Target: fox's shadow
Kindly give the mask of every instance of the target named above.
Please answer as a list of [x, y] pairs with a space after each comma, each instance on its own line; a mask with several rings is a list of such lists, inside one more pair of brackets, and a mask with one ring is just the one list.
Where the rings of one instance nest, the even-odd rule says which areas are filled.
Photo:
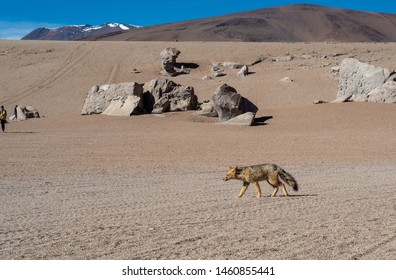
[[[319, 195], [317, 194], [300, 194], [302, 195], [298, 194], [289, 194], [287, 197], [293, 198], [294, 197], [314, 197]], [[280, 195], [278, 196], [276, 197], [285, 197], [287, 196], [282, 195]], [[267, 196], [265, 197], [271, 197], [269, 196], [271, 195]]]

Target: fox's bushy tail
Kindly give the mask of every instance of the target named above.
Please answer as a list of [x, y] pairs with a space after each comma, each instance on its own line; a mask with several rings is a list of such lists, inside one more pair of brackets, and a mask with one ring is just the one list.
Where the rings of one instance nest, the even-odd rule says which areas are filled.
[[292, 175], [288, 173], [284, 170], [280, 168], [279, 174], [278, 172], [280, 178], [291, 187], [292, 187], [294, 191], [298, 191], [298, 184], [296, 180]]

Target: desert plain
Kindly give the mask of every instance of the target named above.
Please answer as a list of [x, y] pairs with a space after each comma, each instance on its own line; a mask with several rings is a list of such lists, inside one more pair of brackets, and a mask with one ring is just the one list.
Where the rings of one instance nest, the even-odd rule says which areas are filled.
[[[337, 92], [337, 74], [331, 71], [345, 58], [353, 57], [365, 62], [394, 70], [396, 65], [396, 43], [269, 43], [217, 42], [67, 42], [45, 41], [0, 41], [0, 102], [11, 116], [15, 105], [31, 105], [39, 111], [41, 118], [6, 123], [6, 133], [0, 133], [0, 259], [285, 259], [396, 259], [396, 105], [373, 103], [330, 103], [313, 105], [312, 100], [335, 100]], [[180, 84], [193, 86], [200, 102], [211, 98], [218, 86], [227, 83], [259, 107], [254, 127], [220, 125], [216, 118], [201, 117], [192, 111], [125, 117], [80, 114], [87, 93], [92, 86], [110, 83], [133, 82], [144, 83], [160, 76], [160, 52], [167, 47], [175, 47], [181, 51], [177, 62], [192, 66], [190, 74], [168, 78]], [[267, 163], [277, 163], [297, 179], [300, 189], [286, 197], [279, 191], [277, 197], [269, 198], [272, 188], [265, 182], [260, 183], [264, 197], [256, 198], [252, 185], [241, 199], [236, 197], [243, 183], [239, 181], [223, 181], [228, 166]], [[234, 61], [249, 64], [259, 59], [263, 61], [250, 67], [248, 77], [236, 77], [236, 69], [225, 69], [227, 76], [203, 80], [204, 75], [211, 75], [212, 62]], [[272, 61], [270, 57], [292, 55], [294, 60], [284, 62]], [[293, 82], [279, 81], [288, 76]]]

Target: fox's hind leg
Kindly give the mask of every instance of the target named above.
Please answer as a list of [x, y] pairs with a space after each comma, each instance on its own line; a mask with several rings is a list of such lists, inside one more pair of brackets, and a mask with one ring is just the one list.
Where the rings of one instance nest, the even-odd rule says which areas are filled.
[[282, 182], [281, 185], [283, 192], [285, 196], [288, 196], [288, 193], [284, 184]]
[[272, 176], [270, 175], [267, 180], [267, 181], [274, 189], [271, 195], [271, 197], [275, 197], [279, 189], [279, 186], [281, 186], [281, 182], [278, 179], [277, 173], [272, 173]]
[[242, 197], [246, 191], [250, 183], [248, 182], [244, 182], [239, 194], [238, 197]]
[[261, 190], [260, 186], [258, 182], [255, 182], [255, 186], [257, 194], [257, 197], [260, 198], [261, 196]]

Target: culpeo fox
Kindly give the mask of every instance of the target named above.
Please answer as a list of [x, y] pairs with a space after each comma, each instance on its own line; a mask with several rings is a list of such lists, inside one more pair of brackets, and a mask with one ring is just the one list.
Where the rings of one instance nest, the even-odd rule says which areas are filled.
[[257, 194], [257, 197], [261, 197], [261, 190], [258, 182], [265, 180], [273, 187], [274, 187], [274, 191], [272, 192], [271, 197], [275, 197], [277, 192], [280, 186], [287, 197], [288, 193], [285, 186], [283, 182], [284, 182], [293, 188], [294, 191], [298, 191], [298, 184], [296, 180], [288, 173], [284, 170], [278, 166], [274, 164], [260, 164], [258, 165], [247, 166], [241, 167], [229, 167], [226, 175], [224, 179], [226, 181], [233, 179], [239, 180], [243, 181], [243, 186], [239, 193], [238, 197], [242, 197], [251, 183], [254, 183]]

